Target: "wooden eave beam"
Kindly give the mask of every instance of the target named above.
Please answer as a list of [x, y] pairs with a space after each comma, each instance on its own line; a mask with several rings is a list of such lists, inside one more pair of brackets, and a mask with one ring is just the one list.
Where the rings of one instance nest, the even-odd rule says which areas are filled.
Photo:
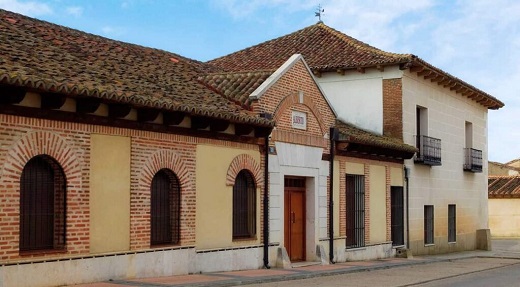
[[235, 135], [240, 136], [242, 136], [250, 134], [253, 130], [253, 126], [244, 124], [240, 124], [236, 123], [235, 126]]
[[66, 96], [52, 93], [42, 93], [41, 96], [41, 108], [46, 109], [60, 109], [64, 104], [66, 100]]
[[321, 71], [317, 69], [313, 69], [312, 71], [314, 76], [319, 77], [317, 78], [321, 78]]
[[94, 113], [99, 107], [101, 103], [102, 102], [98, 99], [94, 98], [76, 98], [76, 111], [80, 113]]
[[382, 65], [377, 65], [376, 68], [378, 70], [381, 72], [384, 72], [384, 66]]
[[21, 102], [24, 99], [26, 92], [24, 88], [18, 87], [6, 86], [0, 85], [0, 104], [17, 104]]
[[413, 66], [410, 68], [410, 72], [414, 73], [418, 72], [417, 73], [422, 71], [426, 68], [423, 66]]
[[348, 142], [339, 142], [336, 144], [336, 148], [339, 150], [343, 151], [347, 151], [349, 144]]
[[345, 75], [345, 70], [343, 69], [337, 69], [336, 72], [341, 75]]
[[425, 69], [417, 73], [418, 75], [418, 76], [422, 77], [427, 76], [433, 73], [432, 71], [428, 69]]
[[365, 68], [363, 67], [359, 67], [355, 69], [357, 70], [357, 72], [364, 74], [365, 72]]
[[210, 118], [205, 117], [201, 116], [192, 116], [191, 119], [191, 128], [194, 129], [204, 129], [209, 127], [211, 122]]
[[185, 114], [181, 112], [163, 112], [163, 123], [166, 125], [178, 125], [184, 120], [185, 116]]
[[445, 81], [445, 77], [439, 74], [440, 75], [438, 75], [435, 77], [431, 79], [430, 80], [430, 81], [436, 83], [434, 82], [438, 82], [440, 85], [440, 81], [441, 83], [444, 79]]
[[160, 110], [158, 109], [142, 108], [138, 108], [140, 109], [137, 109], [137, 120], [141, 122], [150, 122], [155, 120], [158, 116], [160, 112]]
[[220, 132], [224, 131], [229, 127], [230, 123], [230, 122], [225, 120], [219, 119], [211, 119], [210, 122], [210, 129], [211, 131]]
[[115, 104], [109, 104], [109, 117], [114, 118], [123, 118], [130, 114], [131, 108], [131, 106], [130, 105], [122, 104], [117, 104], [113, 103]]
[[424, 75], [424, 79], [428, 79], [426, 80], [437, 78], [438, 76], [438, 74], [432, 71], [432, 72], [425, 76]]
[[254, 133], [255, 137], [260, 138], [266, 137], [270, 135], [272, 130], [272, 128], [268, 127], [257, 127], [254, 129]]

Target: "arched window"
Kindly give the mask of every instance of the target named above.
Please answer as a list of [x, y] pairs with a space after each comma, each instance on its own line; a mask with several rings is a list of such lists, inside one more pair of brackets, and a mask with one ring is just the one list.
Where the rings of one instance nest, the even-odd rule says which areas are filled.
[[246, 170], [242, 170], [238, 174], [235, 180], [235, 183], [233, 187], [233, 239], [250, 238], [254, 237], [256, 234], [256, 186], [253, 177], [250, 172]]
[[36, 251], [43, 250], [62, 249], [65, 247], [66, 209], [66, 179], [63, 171], [60, 165], [48, 155], [39, 155], [29, 160], [23, 169], [20, 181], [20, 240], [19, 245], [20, 251]]
[[151, 245], [178, 244], [180, 239], [180, 205], [181, 201], [180, 192], [180, 184], [176, 175], [171, 171], [167, 169], [160, 169], [155, 175], [152, 180], [151, 189]]

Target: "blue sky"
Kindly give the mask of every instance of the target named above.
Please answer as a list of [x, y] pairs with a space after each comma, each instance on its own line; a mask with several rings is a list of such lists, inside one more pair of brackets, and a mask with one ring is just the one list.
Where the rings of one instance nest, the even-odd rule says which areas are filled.
[[489, 111], [489, 160], [506, 162], [520, 157], [520, 0], [404, 0], [398, 1], [372, 0], [168, 0], [0, 0], [0, 8], [118, 40], [166, 50], [197, 60], [206, 61], [273, 38], [284, 35], [316, 23], [315, 10], [320, 3], [325, 10], [323, 21], [331, 27], [381, 49], [393, 52], [411, 53], [485, 91], [505, 102], [506, 107], [497, 111]]

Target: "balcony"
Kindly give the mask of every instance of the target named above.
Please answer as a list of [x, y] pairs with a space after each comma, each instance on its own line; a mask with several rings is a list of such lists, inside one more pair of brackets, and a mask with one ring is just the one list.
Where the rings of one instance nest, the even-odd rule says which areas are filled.
[[464, 163], [463, 167], [464, 171], [468, 171], [478, 173], [482, 172], [482, 151], [480, 150], [475, 149], [471, 148], [464, 148]]
[[420, 151], [416, 155], [414, 161], [417, 163], [421, 163], [427, 165], [433, 166], [437, 166], [441, 165], [441, 141], [442, 140], [422, 135], [418, 136], [415, 136], [418, 150]]

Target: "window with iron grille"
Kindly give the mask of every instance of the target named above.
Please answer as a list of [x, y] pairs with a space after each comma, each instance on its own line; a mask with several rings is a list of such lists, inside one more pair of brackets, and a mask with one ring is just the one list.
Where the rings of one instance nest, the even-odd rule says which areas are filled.
[[181, 201], [180, 190], [180, 184], [176, 175], [170, 169], [160, 169], [155, 175], [152, 180], [151, 189], [151, 245], [178, 244], [180, 239], [180, 205]]
[[427, 244], [434, 244], [434, 206], [432, 205], [425, 205], [424, 208], [424, 243]]
[[256, 236], [256, 187], [252, 174], [246, 170], [242, 170], [238, 174], [235, 180], [235, 183], [233, 187], [233, 239], [252, 238]]
[[456, 205], [452, 204], [448, 205], [448, 242], [456, 242]]
[[353, 248], [365, 246], [365, 177], [362, 175], [353, 175], [347, 174], [346, 177], [346, 248]]
[[20, 251], [33, 251], [56, 250], [65, 248], [66, 230], [66, 180], [65, 175], [60, 165], [52, 157], [45, 155], [39, 155], [29, 160], [23, 169], [20, 181], [20, 228], [19, 247]]

